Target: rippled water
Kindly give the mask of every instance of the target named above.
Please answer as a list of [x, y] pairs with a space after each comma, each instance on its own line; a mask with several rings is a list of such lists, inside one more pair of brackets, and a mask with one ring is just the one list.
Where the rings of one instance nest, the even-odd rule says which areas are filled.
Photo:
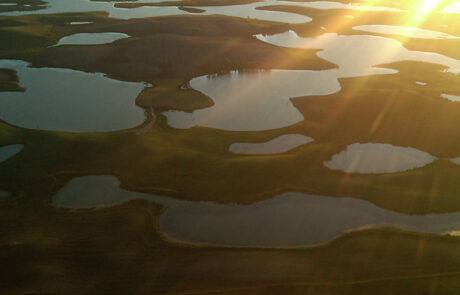
[[87, 176], [75, 178], [59, 191], [52, 201], [57, 206], [72, 208], [84, 208], [116, 205], [134, 199], [144, 199], [162, 204], [165, 208], [160, 218], [160, 230], [168, 237], [178, 241], [202, 244], [215, 244], [229, 246], [254, 246], [273, 247], [313, 245], [329, 241], [348, 231], [360, 229], [364, 227], [381, 227], [388, 226], [411, 231], [438, 233], [452, 232], [460, 229], [460, 213], [434, 214], [420, 216], [403, 214], [380, 208], [366, 201], [349, 198], [337, 198], [290, 192], [281, 194], [269, 199], [249, 205], [219, 204], [208, 202], [199, 202], [185, 201], [142, 193], [133, 192], [121, 189], [118, 179], [112, 176]]

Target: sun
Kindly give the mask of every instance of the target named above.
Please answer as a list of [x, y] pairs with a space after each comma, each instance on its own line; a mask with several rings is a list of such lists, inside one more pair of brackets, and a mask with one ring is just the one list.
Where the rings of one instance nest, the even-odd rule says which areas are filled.
[[418, 1], [413, 1], [417, 4], [413, 7], [415, 8], [409, 16], [407, 25], [418, 27], [434, 14], [438, 12], [442, 4], [446, 2], [445, 0], [420, 0]]
[[420, 9], [426, 11], [431, 11], [437, 7], [443, 1], [441, 0], [425, 0], [421, 2]]

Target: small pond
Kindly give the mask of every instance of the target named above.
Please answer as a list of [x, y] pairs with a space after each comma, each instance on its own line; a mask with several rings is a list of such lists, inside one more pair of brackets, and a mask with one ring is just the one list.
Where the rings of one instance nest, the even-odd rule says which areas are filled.
[[160, 230], [169, 238], [177, 241], [201, 244], [213, 244], [231, 246], [281, 247], [314, 245], [330, 241], [348, 231], [357, 230], [367, 227], [391, 227], [411, 231], [446, 234], [460, 230], [460, 213], [417, 215], [408, 215], [380, 208], [366, 201], [350, 198], [337, 198], [289, 192], [250, 205], [220, 204], [209, 202], [198, 202], [186, 201], [143, 193], [134, 192], [121, 189], [119, 180], [113, 176], [85, 176], [72, 179], [54, 197], [53, 202], [57, 207], [84, 208], [110, 206], [136, 199], [144, 199], [158, 203], [165, 207], [160, 219]]
[[460, 102], [460, 96], [456, 95], [448, 94], [441, 94], [442, 97], [449, 100], [453, 102]]
[[230, 145], [229, 149], [232, 153], [241, 154], [278, 154], [287, 152], [299, 146], [307, 144], [313, 141], [315, 139], [299, 134], [286, 134], [277, 137], [266, 142], [257, 143], [253, 142], [240, 142], [234, 143]]
[[15, 60], [0, 60], [0, 68], [6, 68], [14, 70], [18, 73], [20, 85], [25, 88], [25, 92], [0, 92], [0, 118], [14, 125], [26, 128], [75, 132], [95, 132], [119, 130], [134, 127], [142, 123], [145, 119], [144, 110], [135, 105], [135, 99], [144, 87], [143, 83], [124, 82], [108, 78], [100, 73], [88, 73], [66, 69], [46, 68], [31, 68], [27, 62]]
[[106, 44], [114, 42], [114, 41], [131, 37], [128, 35], [123, 33], [109, 32], [102, 33], [82, 33], [74, 34], [61, 38], [55, 46], [66, 45], [89, 45]]
[[20, 144], [12, 144], [8, 145], [0, 146], [0, 163], [5, 161], [9, 159], [21, 151], [24, 147], [24, 145]]
[[451, 35], [446, 33], [414, 27], [407, 26], [385, 25], [362, 25], [353, 27], [354, 30], [362, 31], [366, 32], [382, 34], [395, 35], [399, 35], [413, 38], [434, 39], [458, 39], [459, 37]]
[[345, 172], [354, 173], [372, 174], [379, 173], [391, 173], [400, 172], [422, 167], [435, 161], [437, 158], [427, 153], [411, 147], [402, 147], [389, 144], [375, 143], [356, 143], [348, 146], [347, 149], [335, 155], [328, 161], [323, 162], [325, 166], [333, 170], [340, 170]]

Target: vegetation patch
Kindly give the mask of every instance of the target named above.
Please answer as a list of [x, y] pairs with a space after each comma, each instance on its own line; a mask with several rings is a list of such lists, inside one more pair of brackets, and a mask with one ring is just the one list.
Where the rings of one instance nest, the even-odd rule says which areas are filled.
[[19, 79], [16, 72], [10, 69], [4, 69], [0, 68], [0, 91], [24, 91], [25, 89], [20, 86], [19, 83]]
[[158, 112], [170, 110], [192, 111], [198, 109], [210, 107], [215, 103], [210, 98], [197, 91], [190, 88], [183, 81], [177, 80], [156, 80], [154, 87], [145, 88], [143, 92], [138, 95], [136, 102], [137, 104], [145, 108], [153, 107]]

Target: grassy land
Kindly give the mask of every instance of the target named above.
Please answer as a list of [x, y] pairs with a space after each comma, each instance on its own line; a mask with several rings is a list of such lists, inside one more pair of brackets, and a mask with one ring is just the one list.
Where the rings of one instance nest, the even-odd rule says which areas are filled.
[[205, 11], [202, 9], [191, 7], [179, 6], [181, 7], [177, 7], [180, 9], [187, 12], [194, 13], [201, 13]]
[[136, 104], [143, 107], [153, 107], [158, 112], [169, 110], [173, 110], [192, 111], [196, 109], [200, 109], [210, 107], [214, 104], [213, 100], [199, 92], [190, 88], [180, 89], [184, 87], [190, 87], [182, 81], [173, 79], [171, 80], [163, 79], [161, 80], [156, 80], [154, 87], [145, 89], [136, 99]]
[[[217, 16], [186, 16], [123, 21], [109, 19], [100, 14], [75, 14], [69, 15], [33, 16], [14, 18], [26, 24], [10, 31], [28, 32], [52, 40], [82, 28], [65, 25], [70, 19], [94, 17], [96, 24], [86, 26], [83, 30], [92, 32], [109, 31], [124, 32], [134, 37], [103, 46], [65, 46], [49, 49], [27, 44], [25, 50], [5, 51], [5, 55], [21, 55], [39, 65], [64, 66], [91, 71], [101, 71], [113, 76], [130, 80], [149, 80], [156, 86], [143, 92], [138, 99], [140, 106], [155, 106], [158, 119], [155, 126], [144, 136], [136, 136], [132, 130], [102, 134], [70, 134], [30, 131], [4, 126], [2, 142], [26, 142], [25, 151], [0, 167], [0, 184], [34, 195], [37, 190], [53, 193], [75, 174], [116, 174], [130, 189], [166, 194], [186, 199], [250, 203], [290, 190], [335, 196], [349, 196], [368, 200], [382, 207], [409, 213], [449, 212], [460, 210], [460, 186], [456, 180], [460, 175], [460, 167], [443, 158], [460, 157], [459, 125], [454, 123], [460, 114], [459, 106], [440, 97], [441, 93], [460, 94], [460, 76], [440, 72], [439, 66], [410, 62], [387, 66], [397, 68], [400, 74], [348, 79], [342, 81], [343, 91], [334, 95], [294, 99], [295, 106], [304, 114], [305, 121], [283, 129], [260, 132], [228, 132], [203, 128], [176, 130], [169, 127], [160, 112], [167, 109], [191, 110], [211, 106], [213, 101], [196, 91], [178, 89], [184, 82], [197, 75], [251, 64], [256, 67], [303, 68], [322, 68], [330, 65], [314, 56], [314, 51], [281, 49], [258, 41], [250, 37], [254, 32], [282, 30], [283, 25]], [[381, 142], [414, 147], [437, 156], [440, 160], [421, 169], [385, 175], [351, 175], [327, 169], [321, 163], [354, 142]], [[298, 133], [313, 137], [315, 142], [283, 155], [269, 156], [238, 156], [228, 152], [229, 145], [236, 141], [265, 141], [284, 133]], [[416, 85], [415, 80], [428, 82], [429, 86]], [[179, 78], [166, 80], [168, 73]]]
[[[260, 132], [231, 132], [202, 128], [179, 130], [168, 127], [164, 117], [159, 112], [157, 122], [147, 134], [138, 137], [132, 130], [99, 134], [72, 134], [31, 131], [3, 126], [3, 143], [23, 142], [27, 145], [23, 152], [0, 166], [0, 183], [7, 187], [24, 191], [26, 195], [35, 195], [38, 190], [51, 194], [73, 176], [83, 174], [114, 174], [120, 177], [125, 186], [131, 189], [171, 195], [186, 199], [249, 203], [264, 199], [284, 191], [293, 190], [335, 196], [349, 196], [368, 200], [382, 207], [408, 213], [451, 212], [460, 210], [460, 200], [456, 197], [460, 191], [460, 186], [456, 180], [460, 175], [460, 167], [443, 158], [459, 157], [460, 141], [456, 135], [460, 132], [456, 119], [460, 113], [460, 106], [440, 97], [440, 92], [450, 88], [453, 94], [460, 93], [458, 76], [439, 72], [439, 67], [407, 62], [389, 66], [400, 69], [400, 74], [342, 80], [343, 90], [338, 94], [320, 97], [296, 98], [294, 103], [304, 115], [305, 121], [283, 129]], [[381, 142], [414, 147], [428, 152], [442, 159], [423, 168], [400, 173], [377, 175], [347, 174], [325, 168], [321, 163], [354, 142]], [[285, 133], [299, 133], [314, 137], [315, 142], [298, 148], [286, 154], [271, 156], [239, 156], [228, 152], [229, 144], [238, 141], [264, 141]], [[173, 83], [168, 85], [160, 81], [158, 90], [178, 100], [157, 101], [166, 109], [187, 99], [187, 95], [196, 96], [198, 92], [181, 90]], [[414, 84], [418, 79], [429, 82], [430, 88]], [[192, 104], [189, 109], [203, 106]]]
[[[297, 191], [341, 197], [349, 196], [370, 201], [382, 207], [406, 213], [452, 212], [460, 210], [460, 167], [443, 158], [460, 157], [459, 124], [460, 106], [440, 97], [441, 92], [460, 95], [460, 76], [440, 72], [442, 67], [414, 62], [405, 62], [384, 66], [400, 70], [398, 74], [341, 80], [343, 91], [329, 96], [296, 98], [292, 101], [305, 117], [305, 121], [283, 129], [260, 132], [230, 132], [198, 127], [187, 130], [177, 130], [169, 127], [161, 111], [169, 109], [190, 110], [212, 106], [212, 100], [196, 91], [180, 89], [191, 77], [236, 68], [274, 68], [321, 69], [333, 66], [316, 57], [313, 50], [287, 50], [264, 44], [251, 38], [252, 34], [284, 31], [291, 26], [218, 16], [185, 16], [123, 21], [108, 18], [102, 13], [0, 17], [0, 58], [21, 58], [39, 65], [70, 67], [90, 71], [101, 71], [122, 79], [151, 81], [155, 87], [146, 89], [136, 100], [139, 105], [156, 109], [156, 124], [143, 136], [136, 135], [137, 128], [117, 132], [79, 134], [21, 129], [0, 121], [0, 144], [23, 143], [26, 149], [0, 165], [0, 188], [14, 191], [14, 197], [0, 200], [0, 293], [13, 294], [316, 294], [322, 295], [399, 294], [457, 294], [460, 287], [460, 238], [406, 233], [388, 229], [353, 232], [321, 247], [290, 250], [209, 248], [165, 243], [156, 231], [161, 208], [139, 200], [109, 209], [79, 210], [56, 209], [50, 205], [52, 195], [74, 176], [92, 174], [111, 174], [119, 176], [125, 188], [168, 195], [191, 200], [249, 203], [264, 199], [283, 191]], [[357, 175], [331, 171], [321, 164], [351, 143], [369, 141], [411, 146], [431, 153], [442, 159], [426, 167], [401, 173], [378, 175]], [[268, 156], [239, 156], [228, 152], [229, 145], [236, 141], [265, 141], [284, 133], [299, 133], [314, 137], [316, 141], [282, 155]], [[101, 46], [67, 46], [45, 49], [63, 36], [83, 31], [88, 32], [116, 31], [128, 33], [132, 38]], [[317, 27], [333, 20], [326, 17], [321, 21], [318, 10], [317, 22], [294, 26], [306, 36], [313, 36]], [[441, 49], [448, 43], [425, 41], [423, 48]], [[68, 26], [68, 21], [95, 21], [92, 25]], [[428, 82], [427, 86], [416, 85], [415, 81]]]
[[[23, 25], [5, 27], [0, 30], [0, 47], [0, 58], [16, 58], [28, 60], [37, 66], [65, 67], [86, 71], [104, 72], [113, 77], [124, 80], [147, 81], [157, 78], [172, 78], [187, 79], [200, 75], [235, 69], [285, 68], [300, 69], [324, 69], [334, 67], [334, 65], [316, 56], [316, 50], [290, 49], [280, 48], [269, 45], [252, 38], [252, 34], [281, 32], [287, 28], [282, 24], [218, 16], [179, 16], [141, 19], [124, 21], [111, 19], [95, 13], [93, 14], [76, 14], [41, 16], [27, 16], [16, 18], [0, 17], [0, 21], [19, 20]], [[81, 32], [107, 32], [107, 31], [128, 33], [131, 38], [100, 46], [63, 46], [47, 48], [65, 35]], [[75, 19], [95, 22], [94, 24], [81, 26], [69, 26], [68, 22]]]
[[245, 294], [283, 294], [294, 292], [320, 294], [368, 294], [372, 289], [374, 294], [457, 294], [460, 280], [460, 251], [458, 238], [406, 233], [392, 230], [370, 230], [352, 233], [321, 247], [292, 250], [200, 248], [165, 243], [156, 232], [159, 208], [145, 202], [133, 202], [110, 209], [71, 211], [38, 206], [25, 199], [19, 199], [8, 203], [0, 203], [0, 272], [2, 276], [0, 292], [11, 294]]
[[19, 84], [19, 80], [17, 75], [15, 71], [8, 69], [0, 69], [0, 92], [3, 91], [24, 91], [24, 87], [23, 89]]

